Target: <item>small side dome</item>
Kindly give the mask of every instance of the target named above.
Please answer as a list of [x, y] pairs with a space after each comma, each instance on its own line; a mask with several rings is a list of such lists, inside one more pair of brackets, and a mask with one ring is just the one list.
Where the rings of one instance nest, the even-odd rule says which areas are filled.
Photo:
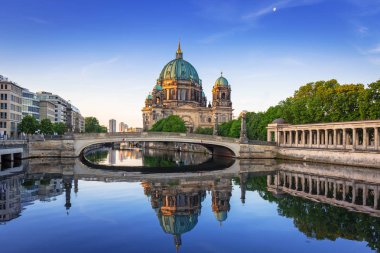
[[158, 85], [155, 85], [154, 89], [158, 91], [161, 91], [162, 90], [162, 86], [157, 84]]
[[152, 99], [152, 95], [151, 94], [147, 94], [149, 95], [145, 98], [149, 100], [150, 99]]
[[204, 91], [202, 91], [201, 96], [204, 97], [205, 97], [205, 95]]
[[279, 119], [275, 119], [272, 123], [273, 124], [284, 124], [287, 122], [282, 118], [277, 118]]
[[229, 84], [226, 78], [222, 76], [222, 72], [221, 75], [215, 82], [215, 86], [229, 86]]
[[227, 213], [226, 211], [222, 211], [220, 212], [214, 212], [215, 218], [220, 222], [222, 222], [226, 220], [227, 218]]

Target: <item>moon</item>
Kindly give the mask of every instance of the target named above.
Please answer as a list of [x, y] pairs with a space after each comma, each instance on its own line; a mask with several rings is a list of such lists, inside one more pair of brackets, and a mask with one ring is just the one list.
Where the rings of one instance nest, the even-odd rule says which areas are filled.
[[273, 9], [273, 12], [276, 12], [277, 8], [275, 6]]

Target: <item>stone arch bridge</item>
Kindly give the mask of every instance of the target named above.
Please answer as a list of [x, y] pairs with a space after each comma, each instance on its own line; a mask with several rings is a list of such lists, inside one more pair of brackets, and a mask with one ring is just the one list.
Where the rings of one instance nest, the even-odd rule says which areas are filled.
[[204, 146], [211, 151], [213, 155], [229, 156], [239, 158], [275, 158], [277, 146], [273, 143], [257, 141], [246, 141], [242, 144], [240, 139], [208, 135], [204, 135], [188, 133], [173, 133], [144, 132], [140, 133], [109, 133], [87, 134], [78, 134], [66, 135], [61, 138], [48, 140], [38, 140], [30, 141], [28, 145], [28, 157], [76, 157], [80, 156], [84, 149], [92, 145], [106, 143], [115, 143], [124, 141], [143, 142], [168, 142], [185, 143], [198, 144]]

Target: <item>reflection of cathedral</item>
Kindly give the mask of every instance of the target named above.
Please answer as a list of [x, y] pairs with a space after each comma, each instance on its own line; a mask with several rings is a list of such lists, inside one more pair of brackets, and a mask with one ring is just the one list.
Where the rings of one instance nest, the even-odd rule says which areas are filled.
[[230, 179], [221, 179], [217, 181], [202, 181], [182, 182], [174, 184], [158, 182], [142, 182], [145, 195], [150, 196], [152, 208], [155, 210], [161, 226], [165, 232], [173, 235], [177, 250], [182, 243], [181, 235], [192, 230], [198, 222], [198, 217], [201, 213], [201, 202], [205, 199], [207, 190], [212, 190], [212, 209], [216, 218], [220, 222], [225, 221], [227, 217], [227, 213], [230, 209], [230, 202], [232, 187]]
[[189, 132], [191, 132], [199, 127], [213, 127], [213, 122], [224, 122], [232, 120], [232, 115], [231, 88], [226, 78], [220, 76], [216, 81], [212, 90], [212, 106], [209, 102], [207, 106], [207, 100], [203, 90], [202, 82], [193, 66], [188, 62], [183, 59], [183, 54], [179, 44], [175, 59], [166, 64], [162, 70], [156, 84], [151, 92], [147, 97], [145, 101], [145, 106], [142, 110], [143, 114], [143, 124], [144, 130], [150, 129], [155, 122], [170, 115], [178, 115], [183, 119]]

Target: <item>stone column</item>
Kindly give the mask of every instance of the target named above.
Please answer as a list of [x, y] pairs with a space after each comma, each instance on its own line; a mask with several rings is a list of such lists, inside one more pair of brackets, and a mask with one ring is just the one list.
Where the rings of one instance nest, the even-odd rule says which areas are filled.
[[304, 148], [306, 144], [306, 134], [305, 136], [306, 132], [305, 130], [302, 130], [302, 144]]
[[328, 180], [326, 177], [325, 182], [325, 197], [329, 196], [328, 195], [328, 191], [329, 189], [328, 185], [329, 187]]
[[320, 195], [320, 180], [318, 176], [317, 181], [317, 195]]
[[300, 131], [296, 130], [296, 135], [295, 139], [296, 137], [296, 142], [295, 143], [298, 148], [299, 140], [299, 132]]
[[368, 191], [367, 185], [364, 184], [363, 187], [362, 197], [363, 199], [363, 206], [366, 206], [367, 205]]
[[352, 187], [352, 203], [355, 204], [356, 199], [356, 195], [357, 191], [356, 190], [356, 186], [353, 182]]
[[302, 178], [301, 182], [302, 190], [304, 193], [305, 189], [305, 178], [303, 174], [301, 180]]
[[378, 207], [379, 191], [379, 187], [377, 186], [375, 186], [374, 193], [374, 209], [377, 209]]
[[320, 146], [320, 131], [321, 130], [317, 129], [317, 142], [316, 142], [318, 149]]
[[218, 135], [218, 117], [217, 113], [215, 113], [214, 118], [214, 122], [213, 135], [216, 136]]
[[336, 148], [337, 147], [338, 137], [337, 133], [337, 129], [332, 130], [334, 131], [333, 134], [333, 147]]
[[312, 182], [312, 177], [310, 176], [308, 177], [309, 187], [309, 194], [312, 194], [312, 185], [313, 187]]
[[309, 130], [309, 147], [312, 147], [313, 135], [313, 131], [311, 130]]
[[353, 131], [352, 138], [352, 149], [355, 149], [356, 147], [357, 139], [357, 135], [356, 131], [357, 132], [355, 128], [352, 128], [352, 133]]
[[374, 143], [375, 147], [374, 145], [375, 150], [378, 150], [379, 148], [379, 127], [375, 127], [374, 130], [374, 139], [375, 139]]
[[247, 111], [242, 111], [241, 116], [241, 122], [240, 139], [240, 143], [248, 143], [247, 133], [246, 122], [246, 115]]
[[328, 129], [325, 129], [325, 133], [324, 131], [325, 135], [324, 138], [325, 136], [325, 143], [324, 143], [326, 148], [328, 148], [329, 140], [329, 133]]
[[296, 175], [295, 180], [295, 187], [298, 192], [298, 190], [299, 186], [298, 188], [299, 184], [299, 179], [298, 175]]
[[368, 143], [368, 139], [367, 128], [363, 128], [363, 149], [367, 149]]
[[271, 140], [271, 135], [272, 131], [267, 129], [267, 142], [270, 142]]
[[290, 146], [294, 145], [293, 144], [292, 142], [293, 138], [293, 132], [291, 129], [289, 132]]
[[343, 149], [346, 149], [346, 144], [347, 140], [346, 139], [347, 135], [346, 130], [344, 127], [342, 130], [343, 131], [342, 136], [343, 141], [342, 139]]

